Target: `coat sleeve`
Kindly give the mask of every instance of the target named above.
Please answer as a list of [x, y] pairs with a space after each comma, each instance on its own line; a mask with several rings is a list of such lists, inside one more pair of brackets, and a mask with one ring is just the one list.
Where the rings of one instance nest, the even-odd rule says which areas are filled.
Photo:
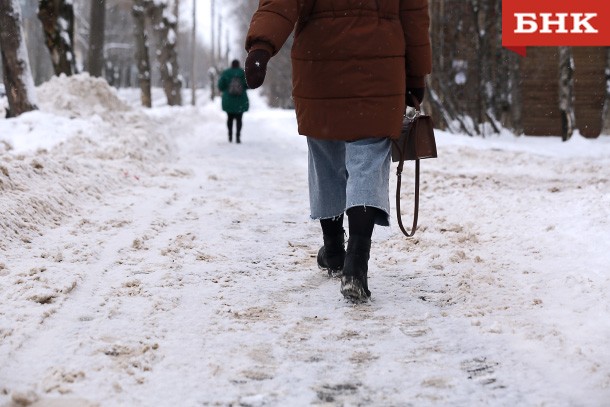
[[406, 47], [405, 51], [406, 65], [407, 87], [420, 88], [425, 86], [425, 76], [431, 73], [432, 67], [432, 56], [429, 31], [430, 21], [428, 4], [428, 0], [400, 0], [400, 16], [404, 34]]
[[259, 0], [259, 6], [252, 18], [246, 40], [245, 49], [249, 52], [255, 49], [265, 49], [273, 55], [277, 54], [293, 30], [298, 19], [300, 9], [302, 4], [302, 0]]

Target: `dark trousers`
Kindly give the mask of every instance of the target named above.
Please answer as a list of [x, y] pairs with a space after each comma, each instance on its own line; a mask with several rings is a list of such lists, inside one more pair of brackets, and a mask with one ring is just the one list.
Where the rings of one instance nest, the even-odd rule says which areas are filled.
[[233, 122], [236, 121], [236, 137], [238, 142], [239, 142], [242, 125], [242, 119], [243, 113], [227, 113], [228, 116], [227, 123], [229, 137], [229, 141], [233, 140], [232, 139], [233, 131]]

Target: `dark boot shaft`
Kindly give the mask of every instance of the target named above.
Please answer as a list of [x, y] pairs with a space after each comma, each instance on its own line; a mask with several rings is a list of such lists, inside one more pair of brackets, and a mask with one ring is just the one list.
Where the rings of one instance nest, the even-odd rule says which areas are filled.
[[354, 235], [349, 237], [344, 268], [345, 270], [344, 274], [359, 277], [365, 276], [368, 270], [368, 262], [370, 255], [371, 239], [362, 236]]
[[354, 300], [366, 300], [371, 294], [368, 288], [368, 262], [370, 255], [371, 239], [363, 236], [353, 235], [349, 237], [343, 271], [342, 285], [341, 290], [345, 297]]

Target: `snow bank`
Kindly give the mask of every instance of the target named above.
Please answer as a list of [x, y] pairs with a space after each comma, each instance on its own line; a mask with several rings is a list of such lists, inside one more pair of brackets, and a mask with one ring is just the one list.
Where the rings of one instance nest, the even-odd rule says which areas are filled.
[[76, 204], [85, 200], [100, 199], [105, 191], [139, 182], [141, 176], [156, 172], [154, 163], [163, 162], [173, 152], [172, 142], [156, 130], [159, 124], [140, 110], [134, 109], [124, 102], [105, 81], [84, 74], [71, 77], [56, 77], [38, 88], [39, 111], [31, 112], [9, 120], [0, 120], [0, 212], [4, 214], [0, 222], [0, 250], [16, 240], [25, 243], [48, 226], [59, 225], [64, 217], [77, 209]]
[[119, 97], [116, 90], [108, 85], [104, 79], [91, 77], [86, 73], [68, 77], [64, 75], [54, 77], [36, 89], [39, 100], [39, 108], [44, 111], [51, 112], [55, 114], [72, 117], [83, 117], [88, 118], [97, 114], [107, 118], [118, 112], [127, 112], [133, 109]]

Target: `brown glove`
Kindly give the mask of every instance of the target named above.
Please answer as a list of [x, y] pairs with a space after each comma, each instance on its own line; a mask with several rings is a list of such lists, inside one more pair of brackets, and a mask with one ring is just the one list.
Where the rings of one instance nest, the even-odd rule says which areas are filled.
[[245, 63], [245, 73], [247, 85], [251, 89], [255, 89], [259, 87], [263, 84], [265, 78], [267, 65], [267, 64], [272, 55], [268, 51], [261, 49], [257, 49], [248, 53]]

